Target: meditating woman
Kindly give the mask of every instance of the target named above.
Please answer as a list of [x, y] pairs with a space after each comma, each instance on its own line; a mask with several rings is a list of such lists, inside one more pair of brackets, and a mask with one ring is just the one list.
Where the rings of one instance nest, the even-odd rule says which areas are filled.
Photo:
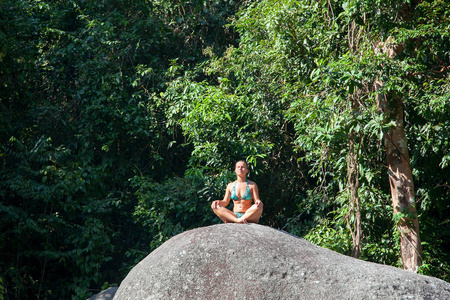
[[[260, 199], [257, 184], [254, 182], [247, 179], [248, 167], [246, 161], [238, 161], [235, 165], [235, 172], [237, 176], [237, 180], [228, 184], [226, 190], [223, 200], [216, 200], [212, 202], [211, 207], [216, 215], [225, 223], [258, 223], [262, 213], [263, 208], [263, 204]], [[233, 200], [233, 212], [226, 208], [230, 201]], [[252, 205], [252, 199], [254, 203]]]

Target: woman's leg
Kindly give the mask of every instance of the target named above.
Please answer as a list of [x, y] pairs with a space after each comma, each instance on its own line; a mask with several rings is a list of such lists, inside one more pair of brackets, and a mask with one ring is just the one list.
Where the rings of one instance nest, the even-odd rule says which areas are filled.
[[258, 206], [257, 204], [253, 204], [245, 213], [243, 217], [247, 222], [254, 223], [258, 223], [260, 218], [262, 214], [263, 208], [262, 206]]
[[240, 221], [233, 212], [222, 206], [218, 205], [217, 206], [216, 208], [212, 208], [214, 213], [224, 222], [227, 223], [240, 223]]

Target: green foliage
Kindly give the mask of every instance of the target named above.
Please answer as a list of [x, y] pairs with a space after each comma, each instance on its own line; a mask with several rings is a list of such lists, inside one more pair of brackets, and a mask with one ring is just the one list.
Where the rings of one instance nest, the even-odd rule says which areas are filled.
[[171, 237], [186, 230], [206, 225], [211, 223], [213, 217], [210, 212], [210, 206], [208, 202], [199, 192], [201, 185], [193, 180], [178, 178], [169, 179], [160, 184], [154, 182], [148, 178], [142, 177], [136, 177], [131, 180], [132, 184], [136, 189], [136, 193], [138, 201], [133, 214], [135, 220], [143, 226], [149, 234], [150, 239], [149, 244], [149, 250], [153, 250]]
[[[63, 283], [64, 277], [58, 274], [63, 267], [70, 271], [72, 276], [79, 279], [71, 285], [66, 285], [67, 291], [86, 296], [86, 291], [82, 292], [78, 289], [100, 278], [100, 266], [110, 260], [111, 245], [108, 243], [110, 231], [104, 229], [103, 216], [113, 203], [93, 198], [84, 198], [83, 195], [87, 193], [90, 179], [88, 175], [62, 166], [71, 153], [61, 148], [53, 148], [51, 139], [40, 137], [30, 151], [17, 139], [12, 138], [10, 147], [3, 147], [9, 158], [5, 162], [5, 166], [10, 172], [1, 176], [2, 202], [0, 208], [4, 217], [0, 224], [2, 231], [0, 247], [3, 253], [18, 264], [8, 266], [5, 260], [1, 264], [6, 280], [16, 279], [15, 285], [10, 288], [17, 298], [33, 297], [40, 293], [47, 296], [51, 294], [62, 295], [62, 291], [51, 291], [42, 283], [35, 283], [31, 278], [46, 277], [55, 282]], [[23, 163], [15, 169], [10, 168], [15, 158]], [[31, 261], [39, 261], [36, 266]]]
[[4, 296], [6, 292], [4, 287], [2, 278], [0, 276], [0, 300], [3, 300], [4, 298]]
[[[235, 178], [232, 171], [235, 160], [248, 159], [251, 179], [258, 183], [264, 207], [261, 223], [287, 230], [320, 245], [348, 255], [351, 246], [347, 160], [350, 137], [356, 142], [364, 239], [361, 259], [398, 266], [399, 246], [389, 196], [382, 141], [385, 132], [395, 124], [377, 112], [373, 81], [377, 78], [386, 83], [382, 92], [399, 94], [404, 101], [405, 123], [413, 171], [425, 263], [419, 272], [449, 280], [450, 269], [448, 228], [450, 103], [449, 58], [449, 5], [444, 1], [295, 1], [291, 0], [237, 1], [198, 0], [188, 1], [5, 1], [0, 2], [0, 202], [0, 299], [86, 299], [94, 291], [121, 281], [131, 267], [168, 238], [183, 231], [221, 221], [210, 212], [210, 201], [222, 198], [227, 183]], [[379, 49], [402, 45], [397, 57], [391, 59]]]
[[316, 227], [312, 228], [304, 238], [312, 243], [322, 247], [327, 248], [332, 250], [343, 254], [350, 255], [351, 243], [351, 236], [349, 231], [345, 226], [339, 226], [336, 224], [331, 225], [327, 219], [322, 220], [323, 223], [318, 224]]
[[188, 152], [182, 144], [184, 139], [177, 128], [166, 127], [165, 109], [170, 105], [161, 101], [159, 94], [165, 87], [170, 60], [174, 58], [188, 66], [203, 59], [202, 47], [209, 46], [219, 51], [225, 47], [222, 42], [233, 42], [233, 31], [222, 26], [235, 9], [235, 3], [214, 1], [184, 1], [172, 7], [170, 0], [151, 3], [144, 1], [84, 1], [80, 2], [2, 1], [0, 9], [0, 71], [2, 78], [0, 89], [1, 199], [0, 208], [4, 217], [0, 223], [2, 230], [0, 247], [6, 258], [0, 262], [3, 284], [10, 298], [86, 299], [89, 295], [88, 289], [99, 288], [104, 281], [119, 282], [141, 254], [128, 249], [140, 249], [147, 234], [132, 218], [136, 196], [128, 180], [137, 175], [158, 179], [184, 173]]
[[[248, 97], [227, 93], [220, 88], [193, 83], [188, 84], [184, 82], [174, 82], [174, 84], [184, 86], [183, 96], [179, 99], [170, 99], [175, 103], [168, 112], [173, 115], [169, 118], [174, 119], [174, 115], [181, 113], [179, 121], [184, 133], [191, 139], [194, 146], [193, 157], [200, 162], [204, 162], [213, 168], [222, 168], [242, 158], [248, 158], [253, 159], [258, 158], [262, 159], [267, 156], [273, 146], [272, 142], [263, 139], [265, 134], [264, 130], [273, 126], [274, 121], [267, 117], [268, 112], [264, 109], [263, 105], [257, 103]], [[172, 96], [167, 92], [168, 97]]]
[[[434, 186], [423, 187], [421, 182], [437, 176], [436, 169], [447, 174], [447, 134], [438, 132], [445, 127], [448, 117], [440, 118], [438, 114], [448, 112], [446, 105], [448, 98], [435, 89], [447, 91], [448, 60], [447, 31], [430, 29], [448, 26], [447, 14], [449, 6], [441, 1], [422, 2], [418, 4], [394, 1], [383, 2], [363, 1], [316, 1], [258, 1], [241, 13], [235, 24], [241, 34], [240, 47], [227, 52], [239, 62], [227, 69], [233, 73], [226, 78], [239, 78], [236, 88], [246, 81], [241, 74], [257, 74], [258, 80], [267, 84], [276, 97], [285, 103], [284, 110], [288, 119], [294, 124], [296, 139], [301, 161], [308, 165], [309, 176], [316, 181], [298, 206], [297, 215], [290, 218], [287, 227], [294, 232], [304, 235], [325, 246], [345, 252], [346, 243], [334, 238], [335, 233], [343, 232], [343, 220], [348, 217], [348, 197], [342, 197], [346, 192], [347, 171], [346, 160], [350, 133], [357, 143], [357, 153], [364, 240], [362, 258], [397, 266], [398, 240], [393, 228], [393, 217], [389, 209], [389, 189], [383, 159], [382, 139], [389, 127], [395, 125], [377, 112], [373, 81], [377, 78], [386, 83], [383, 92], [400, 94], [404, 99], [408, 139], [410, 143], [419, 199], [425, 205], [438, 205], [445, 212], [448, 208], [441, 205], [440, 196], [429, 198], [429, 193], [438, 187], [445, 198], [449, 190], [435, 181]], [[390, 59], [376, 47], [392, 47], [401, 42], [403, 49], [395, 59]], [[436, 157], [431, 165], [419, 161]], [[428, 224], [424, 221], [422, 231], [429, 232]], [[431, 103], [440, 103], [437, 111]], [[305, 209], [316, 211], [312, 214], [305, 213]], [[424, 147], [420, 155], [415, 148]], [[296, 225], [307, 227], [296, 230]], [[441, 184], [446, 177], [439, 176]], [[431, 173], [421, 172], [424, 167]]]

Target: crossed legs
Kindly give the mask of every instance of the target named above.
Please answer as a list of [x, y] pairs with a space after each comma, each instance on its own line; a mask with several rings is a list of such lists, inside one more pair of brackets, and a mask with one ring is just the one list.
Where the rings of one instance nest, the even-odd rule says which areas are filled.
[[214, 212], [223, 222], [228, 223], [258, 223], [261, 216], [263, 210], [262, 205], [258, 206], [257, 204], [253, 204], [245, 213], [242, 217], [238, 218], [235, 213], [228, 209], [222, 206], [218, 205], [214, 208], [212, 208]]

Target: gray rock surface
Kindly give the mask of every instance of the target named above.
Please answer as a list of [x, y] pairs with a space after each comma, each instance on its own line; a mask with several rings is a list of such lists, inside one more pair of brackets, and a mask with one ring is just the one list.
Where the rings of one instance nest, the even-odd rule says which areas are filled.
[[221, 224], [191, 230], [180, 234], [167, 241], [133, 268], [121, 284], [113, 300], [188, 299], [346, 299], [450, 299], [450, 283], [431, 277], [416, 274], [392, 267], [358, 260], [314, 245], [302, 239], [269, 227], [255, 224]]
[[101, 292], [90, 297], [88, 300], [111, 300], [113, 299], [115, 294], [117, 291], [118, 287], [111, 287]]

